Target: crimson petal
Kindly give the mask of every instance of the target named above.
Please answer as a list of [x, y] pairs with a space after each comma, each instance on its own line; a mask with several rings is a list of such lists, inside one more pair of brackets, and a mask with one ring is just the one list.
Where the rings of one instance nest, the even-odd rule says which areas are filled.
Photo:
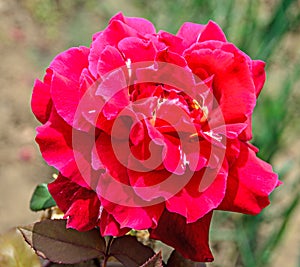
[[53, 182], [48, 185], [49, 192], [50, 192], [56, 202], [58, 206], [65, 214], [64, 218], [67, 218], [67, 227], [75, 229], [79, 231], [87, 231], [97, 226], [100, 206], [100, 202], [95, 192], [82, 187], [75, 183], [71, 181], [67, 178], [59, 174], [58, 178]]
[[31, 103], [31, 107], [33, 112], [38, 120], [42, 123], [46, 123], [50, 116], [51, 111], [52, 107], [52, 101], [50, 93], [50, 87], [52, 76], [52, 70], [48, 69], [46, 74], [44, 78], [44, 82], [37, 80], [35, 81], [32, 96]]
[[213, 261], [213, 257], [210, 250], [208, 242], [210, 222], [212, 217], [212, 211], [197, 221], [193, 223], [187, 223], [184, 217], [180, 215], [175, 213], [171, 213], [165, 210], [161, 217], [157, 228], [151, 230], [150, 235], [151, 238], [157, 239], [173, 247], [185, 257], [194, 261], [205, 262], [209, 262]]
[[230, 170], [227, 182], [227, 190], [223, 201], [217, 209], [240, 212], [253, 215], [257, 214], [265, 207], [269, 204], [268, 195], [274, 190], [278, 183], [277, 174], [273, 173], [271, 165], [256, 157], [255, 152], [244, 143], [240, 141], [240, 153], [237, 160]]
[[227, 168], [226, 163], [220, 171], [216, 170], [211, 170], [208, 168], [202, 170], [194, 173], [190, 180], [184, 188], [178, 193], [173, 197], [166, 201], [166, 207], [168, 211], [176, 213], [181, 215], [185, 217], [188, 223], [192, 223], [196, 221], [212, 210], [216, 208], [222, 201], [224, 197], [226, 188], [227, 172]]

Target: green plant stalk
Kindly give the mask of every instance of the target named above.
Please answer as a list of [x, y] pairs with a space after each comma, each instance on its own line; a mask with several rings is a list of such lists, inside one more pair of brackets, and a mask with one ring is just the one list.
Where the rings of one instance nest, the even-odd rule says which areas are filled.
[[296, 195], [290, 205], [286, 211], [284, 215], [284, 218], [280, 226], [278, 232], [277, 229], [272, 233], [266, 243], [261, 250], [261, 254], [258, 255], [258, 262], [257, 267], [261, 267], [266, 266], [266, 265], [269, 261], [272, 253], [278, 245], [282, 239], [283, 236], [287, 228], [287, 226], [295, 211], [299, 204], [300, 196], [300, 194], [296, 194]]

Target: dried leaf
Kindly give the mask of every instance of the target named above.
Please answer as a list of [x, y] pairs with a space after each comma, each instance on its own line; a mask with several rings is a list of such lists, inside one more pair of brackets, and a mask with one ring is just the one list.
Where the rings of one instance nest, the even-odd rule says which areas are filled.
[[190, 260], [186, 259], [182, 256], [175, 250], [174, 250], [171, 255], [168, 261], [167, 266], [168, 267], [206, 267], [206, 264], [204, 263], [198, 262], [194, 262]]
[[29, 226], [19, 228], [25, 239], [36, 251], [38, 255], [48, 259], [53, 262], [68, 264], [73, 264], [98, 257], [105, 254], [105, 240], [100, 234], [98, 230], [94, 229], [86, 232], [80, 232], [73, 229], [66, 229], [66, 220], [45, 220]]
[[141, 266], [139, 267], [163, 267], [163, 263], [162, 259], [161, 252], [159, 252], [156, 254]]
[[37, 256], [31, 248], [27, 245], [19, 231], [14, 229], [0, 237], [0, 266], [11, 267], [29, 267], [27, 266], [36, 267], [40, 267], [41, 265], [39, 260]]
[[152, 249], [140, 243], [135, 237], [131, 236], [123, 236], [114, 239], [110, 248], [109, 252], [110, 256], [114, 257], [122, 263], [126, 267], [138, 267], [145, 263], [149, 258], [153, 257], [154, 253]]

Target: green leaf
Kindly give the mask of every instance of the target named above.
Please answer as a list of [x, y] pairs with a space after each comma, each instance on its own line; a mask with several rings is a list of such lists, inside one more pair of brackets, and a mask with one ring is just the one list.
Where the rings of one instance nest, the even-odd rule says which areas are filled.
[[51, 207], [56, 206], [56, 202], [55, 201], [52, 197], [48, 190], [47, 184], [43, 183], [37, 186], [34, 192], [30, 201], [30, 209], [33, 211], [37, 211], [44, 210]]
[[113, 239], [113, 241], [110, 247], [109, 252], [109, 256], [113, 256], [114, 257], [127, 267], [138, 267], [146, 262], [149, 258], [153, 257], [154, 253], [152, 249], [151, 248], [144, 245], [138, 241], [135, 237], [126, 235], [128, 236], [124, 236]]
[[19, 231], [15, 229], [8, 232], [4, 234], [5, 235], [0, 236], [0, 266], [11, 267], [29, 267], [27, 266], [36, 267], [41, 267], [40, 262], [38, 257], [31, 248], [27, 245]]
[[163, 263], [162, 259], [161, 252], [159, 252], [152, 257], [146, 262], [142, 265], [139, 267], [163, 267]]
[[104, 238], [100, 235], [99, 230], [95, 229], [85, 232], [80, 232], [73, 229], [66, 229], [66, 220], [45, 220], [28, 226], [19, 228], [25, 239], [36, 251], [41, 257], [46, 258], [53, 262], [68, 264], [73, 264], [99, 257], [100, 256], [105, 254], [106, 247]]
[[182, 256], [175, 250], [174, 250], [169, 258], [167, 263], [167, 267], [206, 267], [206, 264], [204, 263], [198, 262], [194, 262], [190, 260], [186, 259]]

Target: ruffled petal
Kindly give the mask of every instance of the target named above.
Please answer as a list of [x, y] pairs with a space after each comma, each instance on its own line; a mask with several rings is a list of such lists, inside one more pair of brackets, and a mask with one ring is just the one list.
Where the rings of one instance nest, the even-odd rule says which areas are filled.
[[252, 79], [247, 60], [242, 54], [234, 54], [230, 52], [226, 52], [218, 48], [213, 49], [213, 48], [221, 45], [218, 41], [209, 41], [204, 45], [200, 44], [191, 49], [187, 52], [185, 57], [190, 67], [196, 75], [198, 69], [205, 69], [210, 75], [214, 75], [213, 86], [213, 92], [216, 99], [219, 103], [219, 105], [226, 123], [242, 123], [246, 121], [247, 117], [251, 116], [256, 103], [256, 96], [254, 84]]
[[222, 30], [217, 23], [213, 22], [214, 21], [209, 21], [207, 25], [205, 26], [198, 39], [198, 42], [202, 42], [206, 41], [215, 40], [223, 42], [227, 42], [226, 37]]
[[78, 82], [81, 75], [82, 71], [84, 68], [88, 67], [88, 57], [90, 50], [89, 48], [82, 46], [78, 47], [74, 47], [67, 50], [57, 55], [51, 63], [49, 67], [52, 71], [57, 73], [61, 75], [70, 80]]
[[185, 48], [187, 48], [191, 46], [192, 44], [196, 43], [199, 36], [204, 29], [205, 27], [205, 25], [188, 22], [185, 22], [181, 27], [177, 33], [176, 35], [182, 38]]
[[56, 109], [59, 115], [69, 124], [73, 126], [74, 117], [80, 101], [82, 94], [80, 87], [81, 74], [84, 69], [88, 67], [88, 59], [89, 49], [84, 47], [78, 48], [72, 48], [57, 56], [50, 66], [53, 71], [53, 76], [51, 86], [51, 96]]
[[152, 42], [148, 40], [144, 40], [140, 38], [134, 37], [129, 37], [122, 39], [118, 44], [118, 46], [119, 50], [123, 53], [126, 59], [130, 59], [131, 62], [153, 61], [154, 57], [155, 57], [156, 51], [154, 47]]
[[37, 80], [35, 81], [32, 96], [31, 103], [31, 107], [34, 114], [38, 120], [42, 123], [46, 123], [50, 116], [51, 111], [53, 103], [51, 98], [50, 91], [50, 87], [52, 76], [52, 72], [49, 68], [44, 78], [44, 82]]
[[105, 30], [98, 35], [96, 39], [92, 43], [91, 48], [89, 56], [89, 69], [92, 74], [97, 79], [99, 76], [97, 69], [99, 59], [105, 48], [109, 45], [117, 48], [118, 43], [123, 39], [127, 37], [138, 37], [138, 32], [134, 29], [125, 24], [119, 20], [113, 20]]
[[102, 236], [120, 236], [124, 235], [130, 231], [132, 229], [128, 228], [120, 228], [120, 226], [118, 222], [117, 223], [113, 216], [106, 212], [107, 211], [103, 209], [101, 213], [101, 216], [99, 222], [100, 231]]
[[156, 239], [160, 240], [168, 245], [173, 247], [184, 257], [190, 259], [194, 261], [203, 262], [209, 262], [213, 261], [213, 257], [208, 244], [210, 223], [212, 215], [212, 211], [197, 221], [193, 223], [187, 223], [184, 217], [180, 215], [175, 213], [171, 213], [165, 210], [160, 219], [157, 228], [150, 231], [150, 237]]
[[157, 227], [159, 218], [160, 218], [162, 213], [164, 209], [164, 205], [163, 203], [150, 206], [132, 207], [125, 206], [114, 203], [101, 198], [101, 202], [106, 211], [113, 216], [116, 221], [120, 226], [120, 228], [127, 228], [139, 230], [143, 230]]
[[111, 18], [110, 23], [113, 21], [117, 20], [121, 21], [134, 29], [142, 35], [150, 34], [154, 34], [156, 31], [154, 25], [149, 21], [143, 18], [135, 17], [127, 17], [122, 14], [122, 12], [120, 12]]
[[222, 201], [224, 197], [226, 188], [226, 183], [228, 171], [228, 167], [224, 165], [220, 171], [216, 170], [211, 170], [208, 168], [202, 170], [194, 173], [190, 180], [178, 194], [166, 201], [166, 208], [170, 211], [181, 215], [185, 217], [188, 223], [192, 223], [203, 217], [206, 214], [217, 207]]
[[268, 197], [278, 184], [278, 176], [272, 170], [271, 165], [256, 157], [255, 152], [244, 143], [240, 142], [240, 153], [235, 163], [231, 167], [227, 181], [227, 190], [223, 201], [217, 209], [233, 211], [254, 215], [257, 214], [265, 207], [269, 204], [269, 199]]
[[97, 67], [97, 71], [101, 76], [106, 74], [112, 71], [125, 65], [125, 63], [124, 59], [117, 48], [107, 45], [101, 54], [99, 58], [98, 64]]
[[48, 185], [49, 192], [50, 192], [56, 202], [58, 206], [65, 214], [64, 218], [67, 218], [67, 228], [73, 228], [79, 231], [87, 231], [97, 226], [100, 206], [100, 202], [95, 192], [82, 187], [75, 183], [71, 181], [67, 178], [59, 174], [58, 178], [53, 182]]
[[256, 90], [256, 96], [258, 97], [262, 89], [265, 82], [266, 76], [265, 69], [265, 62], [258, 60], [253, 60], [252, 63], [252, 70], [254, 83]]
[[[39, 145], [43, 157], [47, 163], [60, 171], [64, 176], [69, 177], [72, 181], [77, 183], [82, 186], [87, 187], [92, 183], [89, 153], [93, 143], [93, 137], [76, 131], [70, 126], [56, 113], [55, 109], [52, 109], [51, 115], [47, 123], [37, 128], [37, 132], [36, 141]], [[73, 148], [75, 143], [76, 149]], [[74, 142], [72, 145], [72, 138]]]

